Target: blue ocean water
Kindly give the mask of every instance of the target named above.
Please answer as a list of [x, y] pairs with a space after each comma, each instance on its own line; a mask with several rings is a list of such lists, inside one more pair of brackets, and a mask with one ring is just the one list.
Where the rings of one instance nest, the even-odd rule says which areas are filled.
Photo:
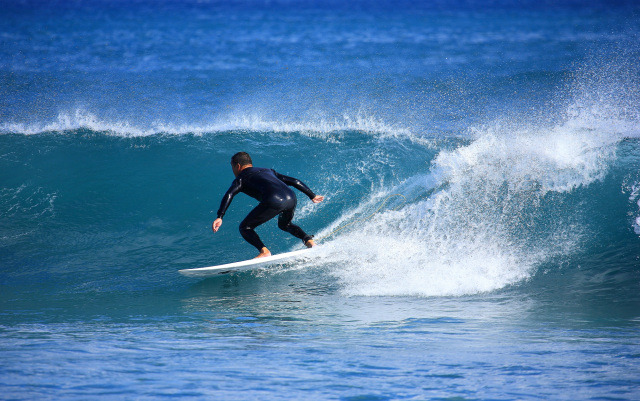
[[[0, 5], [0, 399], [159, 399], [277, 400], [282, 399], [413, 400], [638, 400], [640, 394], [640, 6], [632, 1], [306, 1], [300, 0], [248, 1], [13, 1], [1, 0]], [[218, 234], [210, 229], [222, 195], [233, 180], [228, 158], [240, 150], [250, 152], [256, 164], [301, 179], [327, 200], [315, 206], [300, 193], [295, 222], [320, 239], [319, 257], [251, 272], [202, 280], [183, 277], [176, 271], [251, 258], [256, 252], [239, 237], [237, 225], [256, 203], [245, 195], [236, 196]], [[302, 245], [271, 222], [257, 230], [274, 253], [297, 249]]]

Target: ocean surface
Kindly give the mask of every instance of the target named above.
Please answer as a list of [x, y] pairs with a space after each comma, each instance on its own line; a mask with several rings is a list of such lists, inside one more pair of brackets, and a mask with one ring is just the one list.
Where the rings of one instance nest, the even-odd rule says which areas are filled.
[[[0, 1], [0, 400], [158, 400], [640, 400], [640, 3], [633, 1], [497, 1], [167, 0]], [[237, 151], [248, 151], [256, 164], [300, 179], [327, 199], [315, 206], [300, 192], [295, 221], [321, 243], [317, 256], [249, 272], [204, 279], [182, 277], [177, 270], [248, 259], [257, 252], [240, 238], [237, 226], [257, 202], [241, 193], [234, 200], [218, 234], [210, 230], [221, 199], [233, 178], [228, 159]], [[274, 254], [302, 248], [302, 244], [269, 222], [257, 230]]]

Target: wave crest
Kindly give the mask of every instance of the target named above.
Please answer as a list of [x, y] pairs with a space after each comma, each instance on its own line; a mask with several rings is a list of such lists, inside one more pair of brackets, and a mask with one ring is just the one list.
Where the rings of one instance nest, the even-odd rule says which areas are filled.
[[355, 131], [387, 137], [411, 137], [412, 133], [408, 129], [388, 124], [376, 117], [359, 113], [354, 115], [345, 114], [340, 118], [336, 118], [329, 120], [320, 118], [310, 121], [281, 121], [265, 119], [257, 114], [234, 115], [224, 118], [219, 118], [217, 122], [202, 124], [177, 124], [162, 122], [155, 122], [146, 126], [137, 125], [127, 121], [109, 121], [102, 119], [90, 112], [79, 109], [71, 113], [60, 113], [53, 121], [47, 122], [21, 123], [6, 123], [0, 124], [0, 133], [8, 133], [30, 135], [54, 132], [65, 132], [86, 129], [97, 132], [103, 132], [122, 137], [142, 137], [165, 134], [172, 135], [193, 135], [214, 134], [239, 131], [260, 132], [295, 132], [310, 136], [319, 136], [329, 138], [329, 134], [348, 131]]

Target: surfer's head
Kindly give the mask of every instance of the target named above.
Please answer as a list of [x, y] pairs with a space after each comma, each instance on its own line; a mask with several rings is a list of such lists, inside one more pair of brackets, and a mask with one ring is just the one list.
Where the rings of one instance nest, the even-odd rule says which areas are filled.
[[234, 175], [237, 176], [244, 168], [252, 166], [252, 160], [249, 154], [245, 152], [238, 152], [232, 156], [231, 160], [231, 164]]

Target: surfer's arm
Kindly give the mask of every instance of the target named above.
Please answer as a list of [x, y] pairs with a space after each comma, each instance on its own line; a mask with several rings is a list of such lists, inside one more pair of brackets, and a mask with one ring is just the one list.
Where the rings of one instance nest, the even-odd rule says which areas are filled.
[[233, 198], [242, 188], [242, 183], [239, 179], [235, 179], [230, 187], [223, 197], [221, 202], [220, 207], [217, 213], [217, 217], [212, 224], [212, 228], [213, 232], [217, 232], [222, 224], [222, 219], [227, 210], [230, 205]]
[[234, 196], [240, 192], [242, 188], [242, 183], [240, 179], [235, 179], [232, 184], [228, 190], [223, 197], [217, 215], [218, 219], [222, 219], [228, 208], [229, 207]]
[[314, 199], [320, 198], [306, 185], [301, 181], [295, 178], [283, 175], [278, 173], [274, 171], [276, 177], [282, 181], [287, 185], [295, 188], [302, 192], [306, 195], [317, 204], [321, 200], [317, 201]]

